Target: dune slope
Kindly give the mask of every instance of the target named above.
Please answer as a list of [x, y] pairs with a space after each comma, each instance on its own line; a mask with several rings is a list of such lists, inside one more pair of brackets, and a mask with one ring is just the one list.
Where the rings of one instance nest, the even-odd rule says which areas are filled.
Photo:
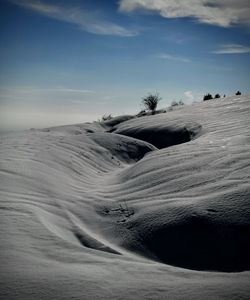
[[9, 299], [132, 299], [183, 299], [248, 298], [250, 294], [249, 282], [250, 276], [250, 196], [250, 96], [234, 97], [209, 101], [179, 108], [167, 113], [139, 118], [128, 116], [120, 117], [101, 123], [89, 123], [35, 130], [1, 136], [1, 188], [0, 192], [1, 236], [1, 263], [2, 267], [1, 292], [2, 296]]

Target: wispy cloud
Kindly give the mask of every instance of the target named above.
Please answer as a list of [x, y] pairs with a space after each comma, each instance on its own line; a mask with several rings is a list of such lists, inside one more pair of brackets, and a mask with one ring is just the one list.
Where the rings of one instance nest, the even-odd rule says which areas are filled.
[[[44, 91], [59, 92], [68, 93], [85, 94], [94, 93], [94, 91], [93, 90], [83, 89], [75, 89], [60, 87], [56, 87], [54, 88], [40, 89], [40, 91]], [[37, 90], [39, 90], [38, 88]]]
[[81, 103], [85, 102], [91, 103], [96, 95], [95, 91], [88, 89], [78, 89], [63, 87], [44, 87], [44, 88], [32, 86], [17, 86], [15, 87], [0, 87], [0, 104], [8, 102], [10, 104], [25, 103], [31, 105], [38, 104], [38, 103], [50, 106], [54, 103], [58, 101], [67, 105], [78, 102]]
[[225, 44], [227, 45], [222, 45], [216, 50], [211, 53], [218, 54], [237, 54], [250, 53], [250, 47], [245, 46], [237, 44]]
[[184, 94], [188, 99], [189, 100], [193, 101], [194, 99], [194, 95], [192, 91], [185, 91]]
[[203, 0], [196, 0], [182, 1], [170, 0], [166, 1], [162, 0], [121, 0], [120, 3], [119, 10], [125, 12], [130, 12], [142, 9], [146, 10], [150, 10], [160, 14], [163, 17], [168, 18], [172, 18], [189, 17], [194, 18], [200, 22], [224, 27], [228, 27], [235, 24], [246, 24], [250, 25], [250, 4], [249, 0], [211, 0], [207, 1]]
[[180, 62], [187, 63], [191, 62], [192, 61], [188, 58], [180, 56], [173, 55], [168, 53], [160, 53], [162, 54], [158, 54], [157, 53], [156, 58], [166, 60], [168, 60]]
[[0, 90], [1, 96], [5, 94], [5, 96], [11, 93], [16, 95], [20, 95], [21, 96], [25, 94], [26, 95], [35, 93], [38, 94], [50, 93], [57, 94], [63, 93], [76, 95], [79, 94], [79, 95], [84, 94], [91, 94], [95, 93], [95, 91], [88, 89], [76, 89], [59, 86], [53, 87], [40, 88], [31, 86], [20, 86], [22, 87], [2, 88], [0, 86]]
[[95, 13], [87, 11], [82, 8], [78, 7], [53, 5], [48, 3], [48, 2], [36, 0], [8, 0], [12, 3], [30, 10], [50, 18], [69, 23], [76, 25], [82, 30], [91, 33], [101, 35], [109, 35], [125, 37], [130, 37], [134, 36], [138, 34], [138, 32], [134, 30], [130, 30], [124, 27], [114, 23], [107, 21], [101, 20], [99, 16]]

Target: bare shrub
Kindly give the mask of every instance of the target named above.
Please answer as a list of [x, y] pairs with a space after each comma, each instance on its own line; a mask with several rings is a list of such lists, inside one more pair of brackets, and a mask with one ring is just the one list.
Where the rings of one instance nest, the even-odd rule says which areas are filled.
[[154, 94], [150, 94], [147, 96], [143, 98], [142, 97], [142, 102], [146, 108], [147, 110], [151, 111], [152, 115], [154, 114], [158, 104], [161, 99], [162, 98], [160, 98], [158, 93]]

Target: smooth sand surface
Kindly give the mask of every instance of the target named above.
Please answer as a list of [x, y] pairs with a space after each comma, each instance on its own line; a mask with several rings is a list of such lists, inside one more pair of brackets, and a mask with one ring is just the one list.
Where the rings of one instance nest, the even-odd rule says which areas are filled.
[[96, 122], [34, 130], [1, 135], [0, 158], [0, 197], [1, 259], [0, 296], [5, 299], [249, 299], [250, 293], [250, 96], [235, 96], [176, 108], [166, 113], [142, 117], [124, 116], [100, 123]]

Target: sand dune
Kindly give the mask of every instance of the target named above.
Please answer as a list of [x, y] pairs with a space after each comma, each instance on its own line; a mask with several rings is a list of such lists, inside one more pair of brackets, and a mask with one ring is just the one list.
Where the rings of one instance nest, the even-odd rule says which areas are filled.
[[1, 236], [1, 258], [2, 274], [0, 295], [6, 299], [218, 299], [247, 299], [250, 295], [250, 201], [250, 96], [245, 96], [227, 98], [209, 101], [175, 109], [166, 113], [145, 117], [123, 116], [101, 123], [96, 122], [28, 131], [1, 136], [1, 188], [0, 192]]

